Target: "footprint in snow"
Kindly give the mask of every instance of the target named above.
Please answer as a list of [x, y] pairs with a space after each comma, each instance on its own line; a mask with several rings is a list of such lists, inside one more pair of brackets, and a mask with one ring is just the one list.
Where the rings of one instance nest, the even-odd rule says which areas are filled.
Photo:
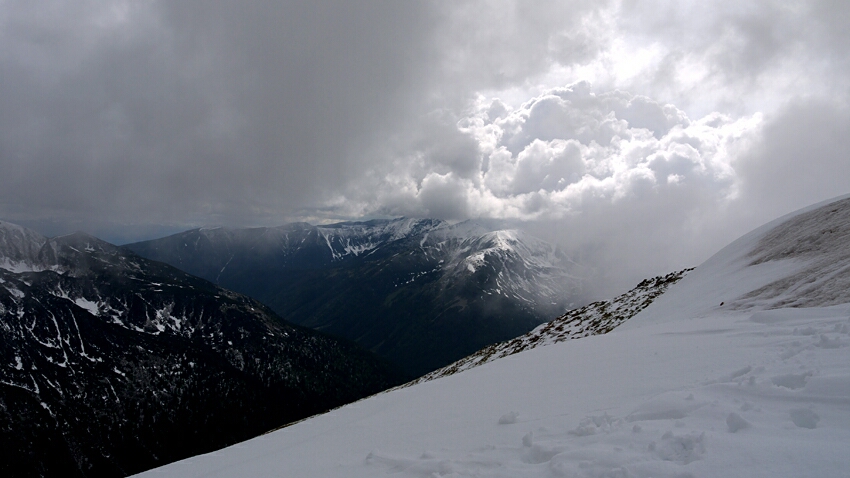
[[804, 388], [809, 377], [815, 374], [810, 371], [802, 374], [786, 374], [772, 377], [771, 381], [774, 385], [794, 390], [800, 389]]
[[684, 465], [700, 459], [701, 455], [705, 453], [704, 439], [705, 433], [697, 434], [690, 434], [677, 436], [668, 431], [661, 438], [659, 442], [652, 442], [649, 446], [649, 451], [653, 452], [660, 458], [665, 461], [671, 461]]
[[819, 341], [814, 345], [817, 347], [827, 349], [834, 349], [846, 347], [847, 343], [838, 338], [831, 339], [824, 334], [820, 334]]
[[815, 429], [820, 418], [818, 414], [809, 409], [800, 408], [790, 410], [789, 413], [792, 421], [797, 427], [811, 429]]
[[519, 416], [518, 412], [512, 411], [508, 413], [501, 416], [498, 421], [498, 424], [502, 425], [507, 424], [512, 424], [516, 423]]
[[739, 414], [732, 412], [727, 416], [726, 420], [727, 428], [730, 433], [736, 433], [739, 431], [750, 427], [750, 424], [743, 418]]

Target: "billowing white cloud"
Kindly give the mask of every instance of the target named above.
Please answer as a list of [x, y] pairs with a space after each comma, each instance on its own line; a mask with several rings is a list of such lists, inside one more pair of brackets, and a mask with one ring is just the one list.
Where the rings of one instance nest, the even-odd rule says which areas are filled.
[[[717, 113], [694, 121], [672, 105], [659, 104], [648, 98], [619, 91], [595, 94], [586, 82], [549, 90], [514, 109], [509, 109], [498, 99], [480, 98], [471, 113], [456, 123], [455, 128], [475, 143], [454, 140], [466, 159], [462, 167], [446, 171], [446, 157], [455, 157], [449, 145], [434, 151], [424, 150], [408, 157], [406, 164], [393, 164], [393, 173], [364, 191], [376, 191], [376, 195], [362, 198], [368, 204], [378, 204], [377, 212], [394, 212], [399, 198], [390, 192], [399, 190], [399, 182], [417, 186], [404, 188], [408, 195], [403, 202], [407, 214], [423, 215], [441, 212], [444, 217], [457, 218], [482, 216], [516, 219], [560, 218], [583, 211], [589, 201], [619, 202], [640, 200], [643, 196], [663, 194], [668, 189], [690, 190], [695, 194], [708, 195], [720, 201], [733, 199], [737, 193], [738, 179], [732, 162], [749, 145], [762, 122], [760, 114], [734, 120]], [[433, 194], [438, 187], [441, 197], [449, 199], [440, 207], [433, 206]], [[381, 198], [394, 198], [389, 203]]]

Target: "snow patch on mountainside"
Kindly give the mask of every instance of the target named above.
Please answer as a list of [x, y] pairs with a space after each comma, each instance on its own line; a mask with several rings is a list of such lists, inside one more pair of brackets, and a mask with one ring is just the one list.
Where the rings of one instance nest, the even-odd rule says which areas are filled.
[[329, 247], [334, 262], [350, 256], [360, 256], [392, 242], [427, 233], [432, 230], [447, 226], [446, 222], [428, 219], [400, 218], [386, 221], [350, 222], [315, 227], [318, 233], [324, 240]]
[[15, 224], [0, 221], [0, 269], [4, 269], [15, 273], [44, 270], [46, 268], [38, 259], [38, 253], [47, 241], [46, 238], [32, 231]]
[[95, 316], [99, 316], [99, 308], [98, 303], [82, 298], [78, 298], [73, 301], [76, 305], [86, 310], [90, 313]]

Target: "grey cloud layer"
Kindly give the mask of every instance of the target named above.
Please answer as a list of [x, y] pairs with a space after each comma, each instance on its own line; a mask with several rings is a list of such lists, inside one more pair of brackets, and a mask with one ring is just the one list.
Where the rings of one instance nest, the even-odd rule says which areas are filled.
[[356, 152], [409, 112], [410, 89], [417, 89], [423, 50], [433, 14], [420, 5], [395, 2], [348, 3], [332, 2], [204, 2], [3, 2], [3, 44], [0, 128], [0, 154], [5, 172], [0, 200], [7, 207], [42, 208], [43, 214], [113, 214], [117, 220], [129, 214], [142, 214], [142, 221], [204, 219], [217, 214], [227, 221], [268, 209], [307, 205], [316, 200], [322, 186], [335, 189], [359, 168]]
[[512, 219], [567, 248], [621, 283], [695, 263], [730, 239], [777, 214], [850, 190], [846, 132], [850, 130], [850, 6], [830, 0], [778, 2], [640, 0], [523, 2], [516, 0], [443, 2], [227, 1], [0, 1], [0, 218], [22, 222], [67, 224], [118, 238], [116, 223], [152, 230], [163, 224], [176, 228], [204, 223], [275, 224], [291, 219], [330, 220], [362, 216], [407, 214], [454, 219], [489, 217]]

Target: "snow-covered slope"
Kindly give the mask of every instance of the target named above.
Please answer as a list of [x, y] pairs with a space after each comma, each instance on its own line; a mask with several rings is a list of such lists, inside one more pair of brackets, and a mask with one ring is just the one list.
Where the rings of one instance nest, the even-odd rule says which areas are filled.
[[581, 268], [556, 247], [519, 230], [511, 229], [484, 232], [480, 226], [470, 221], [434, 231], [422, 238], [420, 246], [424, 254], [440, 258], [444, 282], [464, 280], [476, 274], [482, 275], [491, 272], [496, 278], [482, 290], [482, 294], [503, 296], [535, 308], [552, 308], [551, 304], [561, 307], [567, 304], [566, 299], [577, 297], [582, 285]]
[[647, 308], [610, 333], [531, 349], [446, 377], [381, 394], [232, 447], [153, 470], [144, 476], [465, 477], [833, 477], [846, 476], [850, 465], [850, 299], [840, 289], [849, 274], [843, 265], [850, 245], [845, 239], [849, 202], [842, 200], [796, 213], [757, 230], [730, 245], [672, 287]]

